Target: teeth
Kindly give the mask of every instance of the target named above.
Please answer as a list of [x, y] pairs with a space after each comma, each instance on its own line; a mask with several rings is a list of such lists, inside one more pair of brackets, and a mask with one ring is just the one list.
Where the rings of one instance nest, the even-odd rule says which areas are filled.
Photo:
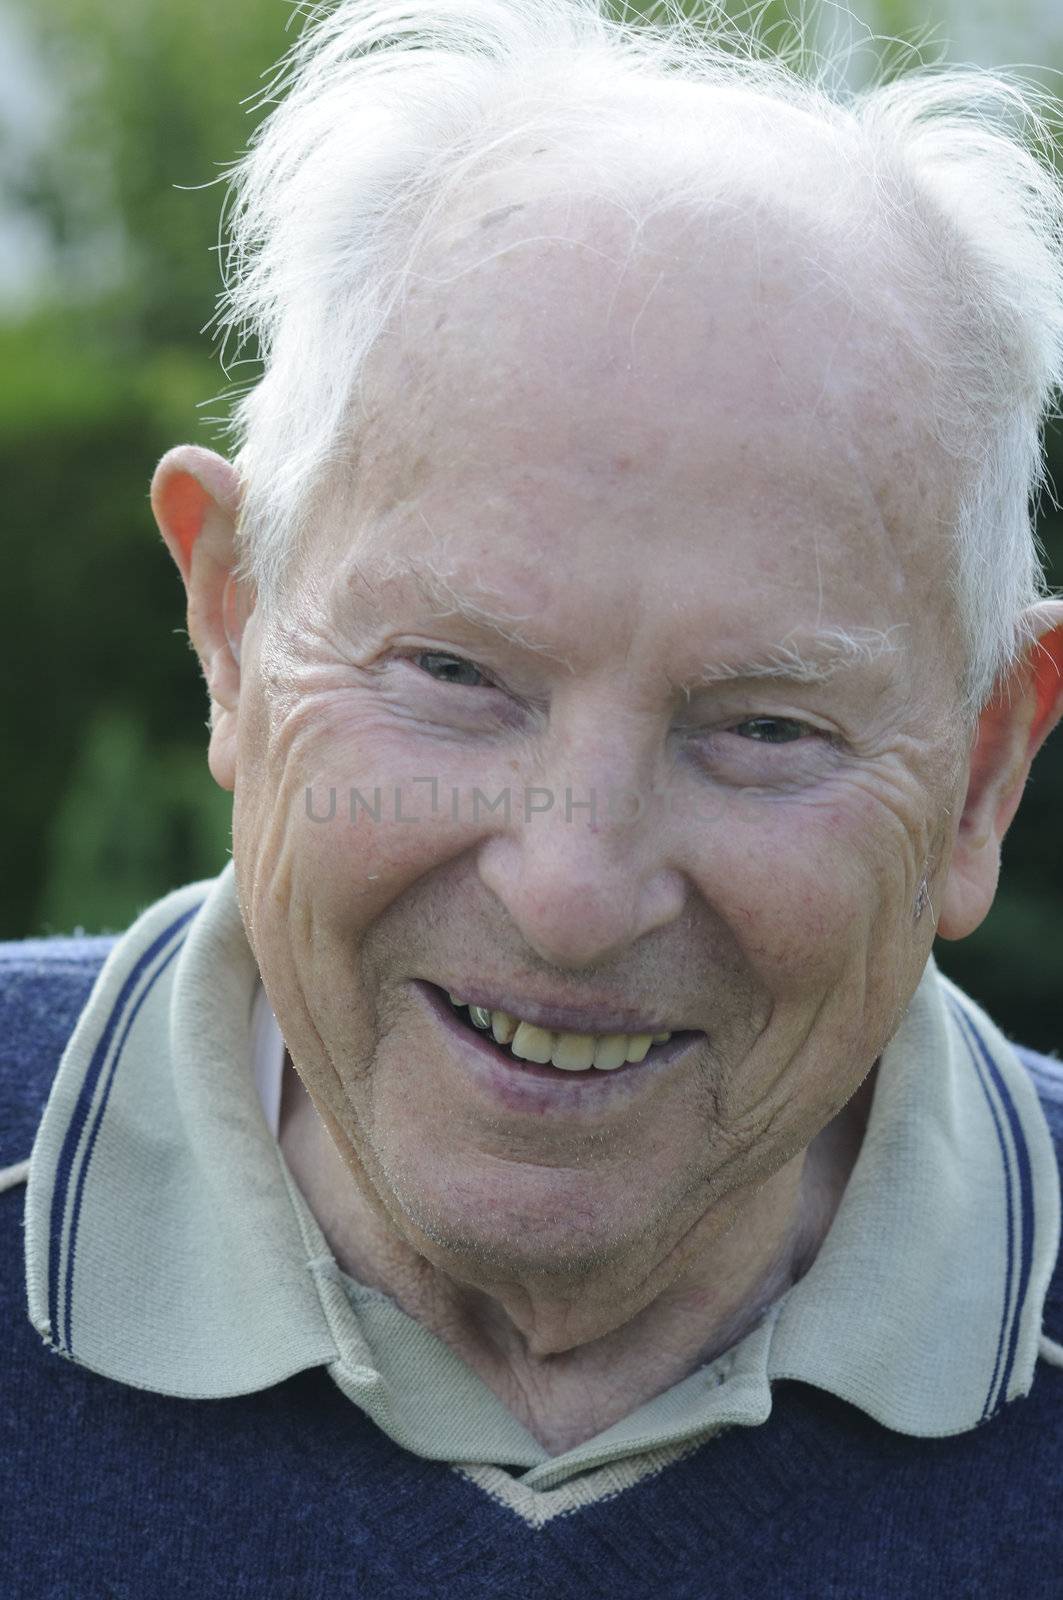
[[599, 1037], [596, 1042], [593, 1065], [597, 1070], [612, 1071], [626, 1063], [627, 1056], [628, 1035], [610, 1035]]
[[[518, 1058], [542, 1064], [549, 1063], [562, 1070], [580, 1072], [590, 1069], [612, 1071], [627, 1063], [643, 1062], [653, 1043], [668, 1041], [673, 1035], [669, 1032], [633, 1035], [623, 1034], [597, 1035], [551, 1031], [523, 1021], [503, 1011], [468, 1004], [469, 1017], [475, 1027], [485, 1031], [490, 1030], [497, 1043], [508, 1046]], [[467, 1005], [457, 995], [448, 992], [451, 1002], [458, 1007]]]
[[491, 1012], [493, 1037], [499, 1044], [507, 1044], [511, 1042], [518, 1027], [517, 1019], [500, 1010]]
[[593, 1065], [596, 1041], [594, 1036], [566, 1033], [558, 1036], [550, 1058], [554, 1066], [564, 1070], [581, 1071], [588, 1069]]
[[521, 1059], [544, 1064], [550, 1062], [554, 1035], [547, 1031], [522, 1021], [517, 1028], [510, 1045], [512, 1052]]

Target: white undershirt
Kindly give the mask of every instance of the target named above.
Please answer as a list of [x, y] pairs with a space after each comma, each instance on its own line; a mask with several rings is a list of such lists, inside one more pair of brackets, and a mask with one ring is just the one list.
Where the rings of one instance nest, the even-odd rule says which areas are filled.
[[252, 1007], [251, 1028], [251, 1067], [266, 1120], [274, 1139], [278, 1138], [285, 1046], [282, 1034], [263, 986], [259, 980]]

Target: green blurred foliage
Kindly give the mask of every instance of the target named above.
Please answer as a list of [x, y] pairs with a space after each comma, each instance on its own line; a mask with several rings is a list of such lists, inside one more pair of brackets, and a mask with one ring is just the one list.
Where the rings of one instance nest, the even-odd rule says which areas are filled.
[[[215, 181], [245, 145], [258, 113], [247, 104], [291, 38], [285, 0], [245, 0], [225, 6], [190, 0], [145, 7], [141, 0], [49, 0], [46, 9], [13, 0], [63, 107], [53, 138], [19, 179], [19, 198], [48, 228], [57, 264], [55, 281], [31, 315], [0, 323], [0, 454], [7, 508], [5, 627], [15, 682], [0, 731], [5, 829], [9, 845], [0, 937], [57, 931], [122, 929], [141, 908], [176, 885], [217, 873], [229, 849], [230, 799], [215, 787], [205, 767], [207, 698], [184, 628], [183, 590], [150, 516], [146, 490], [154, 462], [167, 446], [182, 439], [216, 445], [213, 399], [226, 385], [203, 334], [219, 287], [218, 226], [223, 190]], [[966, 942], [938, 945], [938, 961], [1014, 1035], [1046, 1049], [1061, 1043], [1057, 926], [1063, 854], [1063, 734], [1044, 751], [1007, 842], [1001, 895], [982, 929]], [[904, 0], [881, 0], [879, 28], [909, 35], [927, 16]], [[1040, 525], [1056, 583], [1063, 568], [1061, 519], [1048, 507]], [[788, 34], [787, 5], [766, 7], [759, 31], [778, 42]], [[1055, 428], [1049, 440], [1053, 479], [1061, 481], [1063, 441]]]
[[123, 928], [142, 907], [177, 884], [218, 872], [228, 852], [231, 799], [215, 787], [205, 764], [207, 696], [184, 629], [183, 586], [149, 514], [147, 490], [154, 463], [168, 446], [182, 440], [216, 445], [215, 398], [226, 382], [203, 332], [221, 283], [217, 251], [223, 168], [244, 148], [257, 116], [245, 103], [289, 42], [290, 6], [275, 0], [226, 7], [188, 0], [153, 8], [130, 0], [50, 0], [46, 11], [24, 4], [18, 13], [61, 108], [53, 136], [20, 181], [19, 198], [48, 228], [56, 262], [55, 281], [31, 316], [0, 324], [0, 467], [6, 487], [8, 584], [5, 629], [20, 688], [7, 702], [0, 738], [9, 854], [0, 935]]

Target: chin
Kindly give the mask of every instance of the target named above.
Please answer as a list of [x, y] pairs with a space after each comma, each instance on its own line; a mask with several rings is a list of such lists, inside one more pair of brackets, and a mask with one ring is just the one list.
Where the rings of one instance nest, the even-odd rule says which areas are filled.
[[611, 1266], [640, 1253], [659, 1213], [658, 1207], [643, 1203], [637, 1210], [638, 1230], [632, 1231], [631, 1177], [535, 1166], [514, 1161], [491, 1161], [478, 1173], [464, 1163], [460, 1176], [426, 1172], [423, 1167], [406, 1182], [389, 1173], [389, 1184], [414, 1246], [438, 1265], [461, 1276], [481, 1276], [485, 1268], [512, 1276], [575, 1277]]

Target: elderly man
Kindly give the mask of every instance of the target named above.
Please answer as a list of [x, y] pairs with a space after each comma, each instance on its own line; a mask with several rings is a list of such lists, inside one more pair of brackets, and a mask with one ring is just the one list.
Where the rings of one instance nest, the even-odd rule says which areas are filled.
[[1059, 1594], [1063, 1365], [1057, 1157], [1063, 1081], [1057, 1065], [1019, 1050], [934, 967], [932, 941], [973, 931], [993, 904], [1001, 845], [1037, 750], [1063, 711], [1063, 604], [1043, 597], [1029, 517], [1041, 419], [1063, 367], [1059, 189], [968, 75], [916, 77], [843, 103], [773, 60], [729, 54], [708, 33], [624, 31], [579, 0], [454, 0], [393, 9], [353, 0], [317, 20], [238, 178], [226, 326], [260, 340], [265, 374], [237, 406], [237, 460], [182, 446], [159, 464], [151, 504], [188, 591], [188, 626], [211, 697], [210, 772], [234, 797], [232, 864], [150, 906], [108, 952], [62, 941], [8, 953], [8, 1031], [24, 1098], [25, 1249], [31, 1330], [12, 1287], [9, 1506], [20, 1510], [5, 1594], [485, 1595], [722, 1596]]

